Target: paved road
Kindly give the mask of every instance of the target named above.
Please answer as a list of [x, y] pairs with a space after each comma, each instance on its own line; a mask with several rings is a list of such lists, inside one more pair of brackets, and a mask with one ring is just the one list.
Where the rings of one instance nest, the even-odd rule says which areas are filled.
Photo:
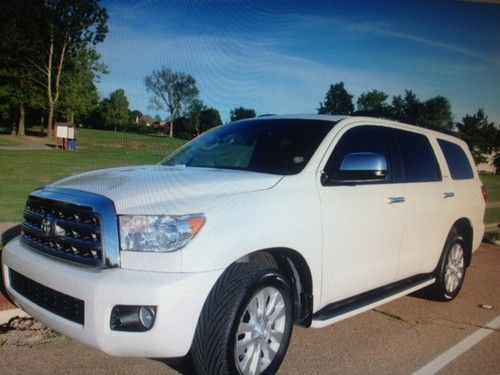
[[[461, 295], [455, 301], [448, 303], [439, 303], [412, 296], [408, 296], [332, 326], [317, 330], [295, 329], [288, 354], [280, 370], [281, 374], [411, 374], [430, 362], [439, 355], [463, 340], [500, 315], [500, 246], [483, 245], [474, 257], [472, 265], [469, 269]], [[0, 347], [0, 373], [19, 374], [45, 373], [98, 374], [167, 374], [175, 372], [159, 362], [146, 359], [124, 359], [111, 357], [69, 340], [62, 341], [36, 346], [32, 348]], [[486, 330], [490, 335], [441, 370], [440, 374], [500, 374], [500, 330]], [[492, 310], [480, 308], [480, 304], [494, 305]]]

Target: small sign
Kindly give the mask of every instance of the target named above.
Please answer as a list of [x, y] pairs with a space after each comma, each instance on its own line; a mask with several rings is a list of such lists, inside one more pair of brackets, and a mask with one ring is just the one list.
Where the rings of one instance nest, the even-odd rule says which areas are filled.
[[68, 131], [69, 127], [67, 126], [57, 126], [56, 129], [56, 137], [59, 138], [68, 138]]

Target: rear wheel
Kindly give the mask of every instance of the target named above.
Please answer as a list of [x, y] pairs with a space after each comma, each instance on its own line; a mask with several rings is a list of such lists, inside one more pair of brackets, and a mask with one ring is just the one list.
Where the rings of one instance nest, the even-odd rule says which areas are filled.
[[459, 293], [464, 281], [466, 269], [465, 260], [465, 243], [461, 235], [453, 228], [446, 243], [440, 263], [437, 270], [437, 279], [432, 288], [435, 298], [445, 301], [449, 301], [455, 298]]
[[278, 269], [260, 268], [251, 264], [237, 264], [230, 266], [218, 280], [206, 301], [199, 320], [191, 352], [196, 372], [203, 374], [272, 374], [277, 371], [286, 353], [290, 339], [293, 323], [293, 308], [290, 284]]

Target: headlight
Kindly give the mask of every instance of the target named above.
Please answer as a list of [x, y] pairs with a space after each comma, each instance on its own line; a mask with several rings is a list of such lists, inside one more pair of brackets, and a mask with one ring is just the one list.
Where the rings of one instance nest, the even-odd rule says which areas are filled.
[[195, 215], [171, 216], [119, 216], [120, 236], [120, 249], [124, 251], [159, 252], [170, 252], [181, 249], [194, 237], [204, 224], [206, 220], [203, 214], [193, 214]]

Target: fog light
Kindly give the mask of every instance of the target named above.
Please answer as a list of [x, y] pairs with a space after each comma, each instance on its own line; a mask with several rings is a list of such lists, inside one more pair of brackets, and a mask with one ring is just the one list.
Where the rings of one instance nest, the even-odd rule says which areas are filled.
[[147, 329], [149, 329], [153, 326], [155, 318], [155, 314], [151, 307], [147, 306], [142, 306], [139, 310], [139, 317], [141, 325]]
[[119, 331], [138, 332], [142, 332], [150, 330], [154, 325], [156, 313], [156, 306], [119, 305], [113, 307], [110, 319], [110, 326], [111, 330]]

